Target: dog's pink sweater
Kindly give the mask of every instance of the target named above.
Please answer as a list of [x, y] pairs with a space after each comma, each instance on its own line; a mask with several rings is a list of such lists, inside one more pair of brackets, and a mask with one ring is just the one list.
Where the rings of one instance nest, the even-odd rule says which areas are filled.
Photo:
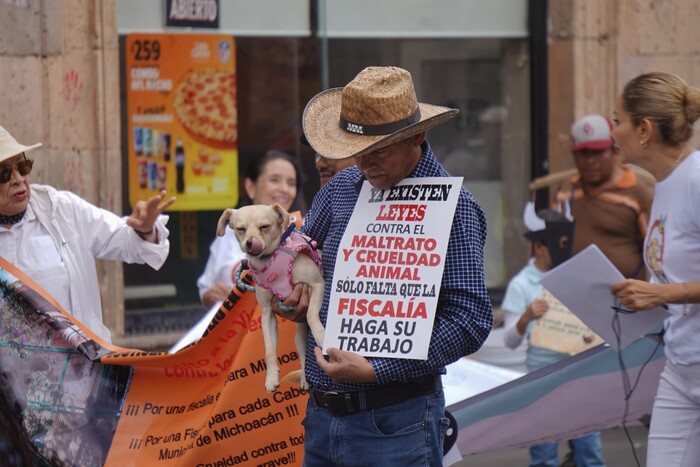
[[293, 263], [298, 253], [302, 252], [308, 255], [322, 272], [321, 256], [315, 241], [297, 231], [293, 231], [287, 238], [284, 243], [280, 244], [270, 258], [265, 267], [259, 270], [254, 269], [251, 263], [249, 269], [257, 287], [258, 285], [269, 291], [282, 300], [286, 299], [292, 292], [294, 285], [292, 274]]

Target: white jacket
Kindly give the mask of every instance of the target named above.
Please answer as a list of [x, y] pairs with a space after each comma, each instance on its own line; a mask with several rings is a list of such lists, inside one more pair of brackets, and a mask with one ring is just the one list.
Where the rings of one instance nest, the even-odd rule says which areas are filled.
[[232, 229], [226, 227], [224, 236], [215, 238], [210, 247], [209, 257], [204, 271], [197, 281], [197, 285], [199, 292], [200, 300], [202, 300], [205, 293], [212, 288], [219, 282], [223, 283], [232, 289], [233, 285], [233, 275], [236, 269], [245, 255], [241, 250], [238, 242]]
[[68, 274], [72, 310], [67, 310], [78, 320], [102, 338], [111, 341], [111, 333], [103, 323], [102, 311], [95, 259], [118, 260], [128, 263], [145, 263], [157, 270], [164, 264], [169, 252], [169, 232], [165, 226], [168, 220], [167, 216], [160, 216], [155, 225], [158, 235], [158, 243], [154, 244], [143, 240], [133, 229], [126, 224], [126, 218], [121, 218], [111, 212], [97, 207], [68, 191], [59, 191], [47, 185], [31, 184], [30, 205], [40, 223], [49, 233], [65, 265]]

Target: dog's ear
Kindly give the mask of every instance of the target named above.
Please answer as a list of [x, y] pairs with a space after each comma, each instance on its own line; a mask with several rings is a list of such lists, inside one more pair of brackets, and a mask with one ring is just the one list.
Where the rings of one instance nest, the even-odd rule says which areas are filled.
[[228, 224], [230, 220], [235, 214], [237, 210], [228, 208], [222, 214], [218, 222], [217, 227], [217, 236], [222, 237], [225, 233], [225, 229]]
[[270, 207], [274, 210], [278, 217], [279, 221], [285, 230], [289, 225], [290, 220], [290, 216], [286, 209], [285, 209], [279, 204], [275, 203]]

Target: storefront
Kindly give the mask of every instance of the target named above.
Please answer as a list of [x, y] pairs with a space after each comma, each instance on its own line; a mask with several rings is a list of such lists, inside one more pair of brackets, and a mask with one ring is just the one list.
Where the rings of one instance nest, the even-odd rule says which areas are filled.
[[[171, 256], [159, 273], [140, 266], [124, 266], [127, 327], [149, 313], [164, 317], [163, 310], [196, 319], [203, 312], [195, 283], [204, 268], [219, 216], [224, 206], [216, 193], [230, 195], [230, 206], [236, 205], [238, 193], [225, 191], [224, 184], [240, 185], [248, 163], [269, 149], [283, 150], [297, 157], [304, 174], [298, 207], [306, 212], [319, 185], [311, 151], [299, 143], [301, 113], [308, 99], [324, 88], [343, 86], [367, 65], [396, 65], [411, 71], [419, 100], [461, 109], [456, 119], [431, 131], [428, 138], [438, 158], [453, 175], [464, 177], [464, 183], [485, 209], [489, 224], [489, 237], [485, 254], [487, 287], [497, 292], [526, 260], [520, 227], [520, 212], [531, 173], [530, 45], [527, 0], [442, 0], [438, 2], [396, 0], [339, 2], [320, 0], [291, 0], [190, 2], [216, 5], [218, 27], [166, 27], [167, 8], [174, 2], [142, 2], [138, 0], [116, 0], [121, 61], [123, 210], [128, 213], [135, 194], [146, 195], [148, 187], [159, 188], [158, 165], [153, 152], [154, 181], [142, 177], [149, 174], [148, 164], [136, 156], [134, 127], [148, 128], [150, 143], [162, 156], [163, 184], [181, 198], [170, 213]], [[207, 188], [188, 191], [179, 185], [175, 153], [177, 142], [177, 118], [171, 119], [173, 134], [159, 126], [160, 118], [152, 116], [170, 112], [152, 103], [137, 111], [139, 95], [134, 84], [135, 39], [150, 40], [159, 40], [159, 53], [177, 54], [158, 58], [170, 62], [172, 82], [159, 91], [171, 101], [181, 78], [197, 68], [192, 46], [198, 36], [214, 52], [224, 42], [231, 46], [231, 64], [216, 66], [234, 74], [237, 134], [234, 145], [200, 154], [194, 146], [185, 151], [196, 153], [195, 162], [206, 164], [215, 152], [217, 159], [235, 161], [225, 173], [216, 175], [226, 182], [208, 182]], [[136, 324], [137, 331], [165, 332], [163, 319]], [[164, 146], [163, 134], [168, 134], [170, 152], [152, 143], [154, 133]], [[200, 166], [185, 165], [185, 186]], [[170, 45], [177, 41], [190, 45], [176, 53]]]

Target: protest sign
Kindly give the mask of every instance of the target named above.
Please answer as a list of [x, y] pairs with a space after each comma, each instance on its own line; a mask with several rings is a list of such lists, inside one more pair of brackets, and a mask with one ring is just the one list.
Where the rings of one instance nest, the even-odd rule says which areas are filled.
[[602, 252], [598, 246], [593, 244], [587, 247], [573, 257], [543, 274], [540, 281], [542, 285], [575, 314], [588, 326], [616, 350], [621, 350], [657, 326], [668, 316], [668, 312], [660, 305], [640, 313], [635, 313], [620, 306], [617, 299], [611, 292], [611, 286], [623, 280], [623, 275]]
[[580, 319], [547, 290], [543, 289], [540, 299], [544, 300], [548, 305], [547, 312], [539, 319], [535, 321], [530, 338], [529, 344], [558, 352], [574, 355], [603, 343], [603, 339], [586, 326]]
[[339, 247], [333, 278], [327, 323], [324, 341], [324, 351], [331, 347], [368, 356], [378, 356], [391, 358], [426, 359], [437, 303], [452, 222], [462, 183], [462, 177], [407, 178], [396, 186], [385, 190], [373, 188], [368, 182], [364, 183], [354, 210]]
[[[301, 465], [303, 450], [303, 428], [301, 424], [308, 393], [295, 386], [285, 385], [270, 395], [264, 389], [265, 369], [260, 310], [252, 293], [234, 289], [211, 322], [202, 338], [175, 354], [148, 352], [122, 348], [103, 341], [66, 312], [31, 280], [0, 257], [0, 371], [9, 376], [0, 387], [0, 465], [31, 465], [38, 462], [64, 465], [149, 465], [160, 466]], [[295, 324], [283, 320], [279, 325], [278, 357], [283, 375], [300, 367], [294, 347]]]

